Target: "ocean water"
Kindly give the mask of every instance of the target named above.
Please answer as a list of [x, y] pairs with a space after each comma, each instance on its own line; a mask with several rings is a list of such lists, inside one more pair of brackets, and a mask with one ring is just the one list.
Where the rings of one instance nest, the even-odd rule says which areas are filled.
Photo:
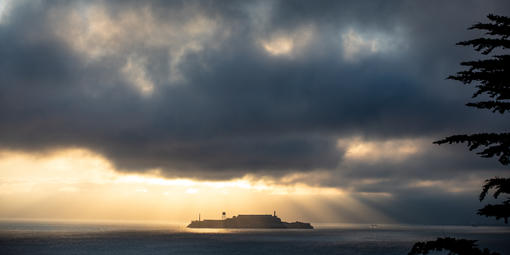
[[369, 225], [319, 225], [313, 230], [226, 230], [204, 229], [196, 230], [188, 229], [183, 225], [154, 224], [150, 225], [138, 224], [79, 223], [10, 221], [0, 221], [0, 255], [13, 254], [294, 254], [341, 254], [348, 255], [375, 254], [379, 255], [394, 254], [407, 254], [414, 242], [429, 240], [446, 236], [479, 240], [478, 245], [505, 254], [510, 255], [510, 228], [506, 227], [437, 226]]

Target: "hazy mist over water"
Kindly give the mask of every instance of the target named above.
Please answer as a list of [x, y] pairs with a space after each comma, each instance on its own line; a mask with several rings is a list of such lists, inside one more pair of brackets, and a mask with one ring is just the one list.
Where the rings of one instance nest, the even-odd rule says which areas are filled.
[[510, 237], [510, 229], [503, 227], [441, 226], [383, 225], [319, 225], [313, 230], [239, 230], [209, 229], [193, 230], [185, 228], [185, 225], [165, 224], [143, 224], [56, 222], [12, 221], [1, 221], [0, 226], [0, 254], [348, 254], [407, 254], [414, 242], [434, 239], [438, 237], [446, 236], [479, 240], [478, 245], [483, 248], [487, 247], [502, 254], [510, 254], [510, 248], [507, 243]]

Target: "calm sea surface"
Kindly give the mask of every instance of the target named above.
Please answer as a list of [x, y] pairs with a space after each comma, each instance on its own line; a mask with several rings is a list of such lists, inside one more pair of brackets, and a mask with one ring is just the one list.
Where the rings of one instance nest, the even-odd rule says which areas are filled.
[[413, 226], [383, 225], [374, 226], [366, 225], [318, 226], [312, 230], [190, 230], [181, 225], [160, 225], [84, 223], [26, 222], [0, 221], [0, 255], [13, 254], [343, 254], [347, 255], [356, 254], [407, 254], [414, 242], [428, 240], [446, 236], [479, 240], [479, 246], [510, 255], [510, 227]]

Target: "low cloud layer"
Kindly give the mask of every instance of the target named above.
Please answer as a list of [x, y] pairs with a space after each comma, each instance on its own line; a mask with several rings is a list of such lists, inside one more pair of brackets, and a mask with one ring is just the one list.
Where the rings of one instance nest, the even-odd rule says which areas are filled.
[[[446, 194], [475, 191], [456, 191], [448, 188], [507, 172], [494, 160], [480, 159], [461, 147], [431, 145], [433, 140], [455, 133], [505, 130], [510, 124], [507, 117], [464, 107], [472, 91], [444, 78], [459, 70], [459, 61], [479, 57], [470, 50], [455, 46], [455, 42], [480, 35], [465, 29], [490, 13], [509, 15], [510, 5], [505, 1], [466, 1], [414, 3], [402, 1], [330, 1], [313, 2], [275, 1], [222, 2], [182, 1], [3, 1], [0, 6], [0, 143], [3, 149], [34, 151], [73, 147], [87, 148], [108, 158], [119, 171], [140, 172], [155, 170], [168, 177], [184, 177], [200, 179], [229, 179], [249, 175], [344, 188], [359, 192], [402, 194], [407, 190], [439, 187]], [[426, 198], [433, 200], [437, 193]]]

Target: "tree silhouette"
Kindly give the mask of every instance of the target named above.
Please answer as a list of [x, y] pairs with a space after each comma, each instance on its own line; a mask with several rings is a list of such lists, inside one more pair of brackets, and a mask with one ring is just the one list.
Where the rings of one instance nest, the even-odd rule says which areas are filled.
[[[469, 68], [454, 75], [448, 77], [448, 79], [456, 80], [468, 85], [477, 82], [476, 90], [472, 98], [485, 95], [491, 98], [484, 101], [470, 102], [465, 105], [482, 109], [488, 109], [502, 114], [510, 110], [510, 76], [510, 55], [495, 55], [488, 59], [482, 60], [461, 62], [461, 65]], [[510, 164], [510, 133], [482, 133], [470, 135], [456, 135], [447, 137], [434, 143], [439, 144], [450, 143], [467, 143], [470, 150], [475, 150], [481, 147], [485, 148], [477, 154], [487, 158], [498, 156], [501, 164], [506, 165]], [[487, 16], [493, 23], [479, 23], [472, 26], [468, 29], [472, 29], [487, 30], [486, 35], [493, 36], [490, 38], [479, 38], [460, 42], [456, 45], [467, 46], [472, 46], [475, 50], [487, 55], [500, 47], [502, 51], [510, 48], [510, 18], [491, 14]]]
[[477, 248], [476, 241], [463, 239], [458, 239], [446, 237], [447, 238], [439, 238], [435, 241], [421, 242], [416, 243], [408, 254], [408, 255], [427, 254], [432, 251], [449, 251], [448, 255], [449, 254], [476, 255], [499, 255], [499, 253], [491, 252], [487, 249], [482, 250]]
[[[510, 55], [504, 55], [500, 53], [488, 59], [461, 62], [460, 64], [469, 68], [447, 78], [469, 85], [475, 84], [476, 91], [471, 98], [484, 97], [483, 101], [468, 102], [466, 106], [489, 110], [503, 114], [510, 111]], [[433, 142], [439, 145], [443, 144], [466, 143], [470, 151], [475, 150], [480, 157], [488, 158], [497, 157], [499, 162], [505, 166], [510, 164], [510, 132], [502, 133], [482, 133], [466, 135], [455, 135]], [[485, 31], [486, 37], [460, 42], [456, 45], [465, 46], [470, 46], [485, 56], [496, 50], [500, 52], [510, 49], [510, 18], [496, 15], [489, 14], [487, 17], [491, 23], [478, 23], [467, 29], [471, 30], [475, 29]], [[475, 241], [471, 240], [448, 238], [439, 238], [434, 241], [416, 243], [409, 254], [427, 254], [431, 251], [449, 250], [449, 254], [495, 254], [486, 249], [482, 250], [476, 248]], [[495, 190], [493, 196], [496, 200], [501, 193], [510, 194], [510, 178], [502, 178], [496, 177], [486, 180], [479, 198], [482, 202], [491, 188]], [[495, 205], [489, 204], [478, 210], [477, 214], [489, 217], [494, 217], [498, 220], [503, 218], [506, 224], [510, 215], [510, 198], [507, 197], [506, 201]]]
[[[479, 198], [481, 202], [486, 196], [489, 190], [493, 188], [496, 190], [492, 196], [497, 199], [501, 193], [510, 194], [510, 178], [502, 178], [496, 177], [491, 179], [486, 180]], [[506, 198], [508, 199], [502, 203], [503, 204], [495, 205], [488, 204], [483, 208], [479, 209], [477, 214], [481, 215], [485, 215], [487, 217], [494, 217], [498, 220], [502, 217], [507, 225], [508, 223], [508, 219], [510, 216], [510, 198]]]
[[[476, 90], [472, 97], [474, 98], [484, 95], [490, 98], [484, 101], [472, 102], [466, 104], [467, 106], [474, 107], [481, 109], [488, 109], [502, 114], [510, 110], [510, 55], [498, 55], [494, 55], [489, 59], [461, 62], [461, 65], [469, 68], [447, 78], [449, 79], [456, 80], [468, 85], [476, 83]], [[441, 145], [445, 143], [466, 143], [470, 151], [481, 149], [477, 153], [482, 157], [487, 158], [498, 157], [499, 162], [504, 165], [510, 165], [510, 133], [507, 132], [503, 133], [482, 133], [467, 135], [455, 135], [447, 137], [434, 143]], [[457, 45], [466, 46], [471, 46], [477, 51], [487, 55], [499, 48], [500, 52], [510, 49], [510, 18], [491, 14], [487, 16], [491, 23], [478, 23], [470, 27], [470, 30], [474, 29], [483, 30], [488, 37], [484, 37], [457, 43]], [[508, 199], [501, 204], [497, 205], [487, 205], [478, 211], [478, 215], [483, 215], [490, 217], [503, 218], [507, 224], [510, 216], [510, 199]], [[480, 202], [484, 199], [487, 193], [490, 188], [497, 187], [494, 197], [497, 198], [500, 193], [504, 193], [509, 194], [510, 186], [510, 180], [502, 178], [487, 179], [480, 196]]]

